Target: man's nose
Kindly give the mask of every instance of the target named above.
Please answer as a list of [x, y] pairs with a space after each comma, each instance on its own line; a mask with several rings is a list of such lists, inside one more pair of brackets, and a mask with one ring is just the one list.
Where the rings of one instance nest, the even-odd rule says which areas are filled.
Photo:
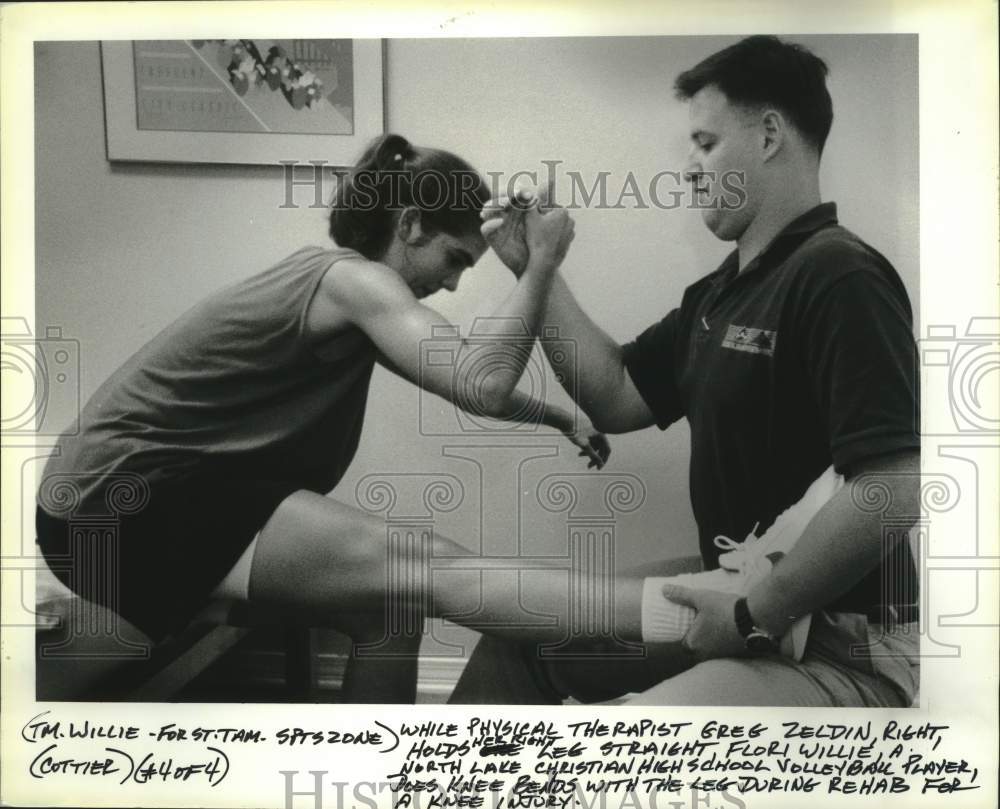
[[686, 163], [683, 172], [684, 181], [690, 183], [696, 182], [702, 172], [702, 167], [695, 148], [693, 145], [688, 152]]
[[443, 287], [451, 292], [453, 292], [457, 290], [461, 276], [461, 272], [458, 272], [446, 277], [442, 282]]

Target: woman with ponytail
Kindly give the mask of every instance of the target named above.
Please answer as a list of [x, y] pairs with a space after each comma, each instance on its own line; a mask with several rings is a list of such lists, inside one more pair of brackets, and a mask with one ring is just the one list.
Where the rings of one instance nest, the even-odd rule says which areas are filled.
[[[57, 576], [80, 596], [108, 607], [157, 642], [183, 628], [214, 594], [303, 612], [343, 627], [357, 642], [387, 642], [378, 649], [396, 655], [353, 663], [345, 685], [345, 700], [406, 701], [414, 699], [420, 608], [411, 632], [386, 638], [386, 555], [384, 523], [326, 496], [343, 476], [358, 446], [372, 369], [376, 363], [476, 414], [502, 419], [541, 413], [541, 422], [565, 433], [598, 466], [608, 456], [605, 438], [559, 409], [531, 401], [514, 389], [531, 352], [524, 350], [524, 333], [471, 346], [457, 337], [440, 346], [457, 359], [474, 351], [476, 361], [421, 365], [419, 345], [451, 325], [421, 300], [442, 289], [455, 291], [463, 273], [485, 253], [488, 235], [517, 276], [513, 291], [491, 314], [520, 321], [529, 335], [537, 331], [551, 283], [573, 237], [573, 223], [565, 211], [529, 204], [516, 219], [523, 231], [513, 251], [503, 247], [507, 234], [495, 221], [480, 228], [480, 215], [489, 195], [483, 178], [466, 162], [445, 151], [414, 146], [401, 136], [389, 134], [374, 141], [338, 187], [329, 222], [334, 247], [305, 247], [273, 267], [209, 297], [153, 338], [100, 387], [83, 410], [78, 431], [64, 434], [46, 468], [38, 499], [38, 543]], [[131, 500], [118, 525], [117, 548], [74, 539], [70, 516], [102, 513], [106, 503], [126, 489]], [[458, 544], [438, 537], [434, 551], [439, 557], [466, 553]], [[116, 568], [113, 582], [100, 574]]]

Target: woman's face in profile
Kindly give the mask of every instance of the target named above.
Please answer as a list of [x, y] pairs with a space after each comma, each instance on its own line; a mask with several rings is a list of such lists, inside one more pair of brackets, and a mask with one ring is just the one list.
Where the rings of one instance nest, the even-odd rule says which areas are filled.
[[452, 292], [457, 289], [462, 274], [479, 260], [486, 249], [486, 242], [478, 230], [462, 236], [455, 236], [442, 232], [438, 232], [415, 243], [408, 243], [403, 253], [404, 263], [400, 273], [417, 298], [423, 298], [445, 289]]

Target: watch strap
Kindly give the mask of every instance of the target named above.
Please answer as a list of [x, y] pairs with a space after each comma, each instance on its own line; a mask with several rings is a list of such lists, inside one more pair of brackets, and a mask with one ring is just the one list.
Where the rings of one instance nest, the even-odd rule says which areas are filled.
[[752, 652], [759, 653], [777, 652], [780, 647], [779, 639], [757, 626], [755, 624], [749, 609], [746, 597], [741, 597], [734, 603], [734, 620], [738, 631], [744, 639], [746, 648]]
[[741, 597], [735, 602], [734, 609], [734, 618], [737, 630], [741, 636], [745, 639], [755, 630], [755, 626], [749, 610], [746, 597]]

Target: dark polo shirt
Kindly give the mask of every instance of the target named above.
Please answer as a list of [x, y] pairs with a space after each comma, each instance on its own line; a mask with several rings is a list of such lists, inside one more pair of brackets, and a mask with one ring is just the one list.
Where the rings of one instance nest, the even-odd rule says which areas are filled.
[[[661, 429], [686, 416], [691, 428], [690, 492], [704, 561], [708, 568], [717, 567], [719, 551], [712, 541], [721, 534], [741, 541], [759, 520], [759, 535], [831, 464], [846, 474], [856, 462], [888, 452], [919, 447], [917, 367], [911, 308], [904, 286], [889, 261], [837, 222], [835, 204], [826, 202], [791, 223], [739, 274], [735, 250], [717, 270], [686, 289], [680, 306], [625, 346], [625, 365]], [[879, 604], [916, 601], [916, 574], [908, 545], [904, 542], [874, 571], [830, 608], [862, 611]]]

